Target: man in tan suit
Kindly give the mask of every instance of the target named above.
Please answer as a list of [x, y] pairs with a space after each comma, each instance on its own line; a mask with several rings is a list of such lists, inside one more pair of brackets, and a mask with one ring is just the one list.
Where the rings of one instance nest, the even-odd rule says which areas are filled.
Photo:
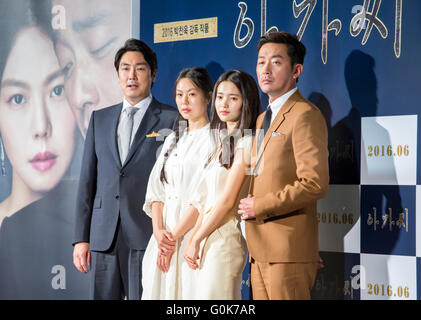
[[302, 96], [296, 86], [298, 78], [302, 72], [306, 48], [296, 37], [285, 32], [266, 33], [258, 42], [258, 57], [256, 71], [261, 90], [268, 95], [270, 104], [266, 112], [260, 115], [257, 121], [257, 129], [266, 130], [259, 140], [259, 133], [253, 143], [253, 159], [252, 166], [254, 174], [251, 181], [249, 197], [241, 199], [238, 212], [246, 223], [246, 235], [250, 256], [253, 299], [310, 299], [310, 292], [315, 280], [319, 258], [318, 245], [317, 200], [325, 196], [329, 182], [327, 132], [326, 123], [320, 111]]

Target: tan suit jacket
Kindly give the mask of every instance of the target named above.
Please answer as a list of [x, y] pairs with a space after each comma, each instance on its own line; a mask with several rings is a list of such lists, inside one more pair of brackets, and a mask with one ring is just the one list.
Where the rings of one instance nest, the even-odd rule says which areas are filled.
[[[256, 150], [256, 139], [254, 139], [251, 164], [254, 172], [250, 186], [250, 193], [255, 196], [254, 207], [256, 220], [246, 220], [246, 236], [251, 258], [260, 262], [318, 262], [318, 240], [317, 201], [327, 193], [329, 182], [327, 134], [326, 122], [318, 108], [305, 99], [298, 90], [284, 103], [265, 136], [260, 150]], [[257, 120], [257, 129], [261, 128], [265, 112]]]

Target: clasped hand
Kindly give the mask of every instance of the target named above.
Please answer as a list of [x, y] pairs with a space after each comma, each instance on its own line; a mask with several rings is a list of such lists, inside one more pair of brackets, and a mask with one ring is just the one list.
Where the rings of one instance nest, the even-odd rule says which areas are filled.
[[184, 251], [183, 255], [188, 264], [188, 265], [191, 269], [196, 270], [199, 266], [197, 261], [199, 258], [200, 242], [196, 241], [194, 239], [188, 243]]
[[155, 238], [157, 242], [158, 248], [157, 265], [159, 269], [163, 272], [168, 272], [171, 260], [175, 250], [176, 245], [176, 241], [171, 233], [166, 230], [162, 229], [154, 233]]
[[238, 212], [242, 220], [246, 220], [253, 219], [255, 218], [254, 205], [254, 200], [255, 200], [254, 196], [253, 196], [249, 194], [247, 198], [244, 198], [240, 200]]

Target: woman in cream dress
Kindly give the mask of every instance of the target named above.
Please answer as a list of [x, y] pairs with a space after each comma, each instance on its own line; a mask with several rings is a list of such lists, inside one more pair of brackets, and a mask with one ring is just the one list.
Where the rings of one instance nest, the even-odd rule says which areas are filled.
[[193, 211], [187, 215], [183, 215], [187, 210], [190, 195], [194, 192], [201, 171], [208, 157], [210, 138], [209, 123], [207, 115], [207, 107], [211, 99], [212, 91], [212, 81], [205, 69], [201, 68], [190, 68], [182, 71], [177, 79], [175, 87], [176, 101], [180, 115], [177, 124], [178, 128], [166, 138], [161, 152], [150, 175], [143, 210], [152, 217], [153, 233], [144, 255], [142, 270], [142, 282], [143, 290], [142, 299], [192, 299], [190, 287], [192, 286], [192, 271], [184, 260], [182, 255], [184, 248], [186, 233], [195, 225], [198, 213]]
[[240, 199], [247, 195], [248, 183], [245, 183], [251, 150], [252, 136], [250, 130], [254, 128], [260, 107], [258, 88], [253, 78], [245, 72], [233, 70], [224, 73], [217, 81], [213, 95], [211, 111], [211, 128], [213, 140], [218, 147], [208, 160], [206, 167], [203, 172], [203, 178], [198, 187], [196, 195], [191, 201], [192, 205], [200, 214], [189, 240], [189, 244], [184, 253], [185, 258], [189, 265], [196, 273], [195, 299], [241, 299], [241, 277], [246, 261], [247, 253], [245, 241], [242, 235], [237, 210], [237, 206]]

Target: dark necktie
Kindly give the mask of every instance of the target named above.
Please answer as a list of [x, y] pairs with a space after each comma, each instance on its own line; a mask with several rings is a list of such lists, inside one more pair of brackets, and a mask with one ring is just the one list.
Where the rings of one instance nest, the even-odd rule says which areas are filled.
[[267, 108], [263, 121], [262, 128], [259, 134], [259, 136], [257, 150], [259, 150], [262, 142], [263, 142], [265, 134], [266, 134], [269, 129], [271, 123], [272, 113], [270, 106], [270, 104]]

